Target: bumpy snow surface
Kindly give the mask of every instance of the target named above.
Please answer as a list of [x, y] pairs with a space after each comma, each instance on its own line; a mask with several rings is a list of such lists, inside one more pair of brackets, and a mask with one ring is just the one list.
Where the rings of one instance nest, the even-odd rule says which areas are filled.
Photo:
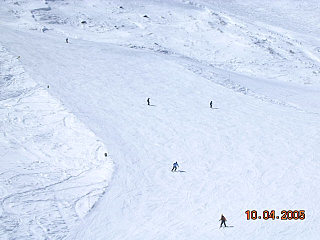
[[[70, 240], [157, 239], [301, 239], [320, 240], [320, 32], [319, 1], [261, 0], [136, 0], [0, 0], [0, 228], [0, 239], [66, 239]], [[221, 213], [227, 217], [227, 228], [219, 228]], [[263, 211], [273, 211], [275, 219], [263, 219]], [[177, 172], [171, 172], [172, 165], [177, 160], [180, 166]]]

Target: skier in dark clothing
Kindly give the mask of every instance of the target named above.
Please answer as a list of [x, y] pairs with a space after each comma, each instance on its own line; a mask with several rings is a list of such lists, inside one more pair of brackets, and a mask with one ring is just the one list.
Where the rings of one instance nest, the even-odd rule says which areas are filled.
[[210, 108], [212, 108], [212, 101], [210, 101]]
[[222, 213], [221, 218], [219, 221], [221, 221], [221, 222], [220, 229], [224, 223], [225, 228], [226, 227], [226, 223], [225, 222], [227, 221], [225, 217], [224, 217]]
[[176, 171], [179, 166], [177, 162], [176, 161], [173, 165], [173, 167], [171, 171]]
[[68, 43], [68, 38], [66, 38], [66, 43]]
[[148, 105], [150, 105], [150, 98], [148, 98], [147, 101]]

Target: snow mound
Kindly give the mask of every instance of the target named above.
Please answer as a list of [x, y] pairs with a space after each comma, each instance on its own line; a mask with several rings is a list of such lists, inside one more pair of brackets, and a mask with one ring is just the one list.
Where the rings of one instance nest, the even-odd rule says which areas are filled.
[[105, 157], [106, 147], [91, 131], [72, 114], [65, 109], [62, 103], [53, 98], [50, 94], [50, 86], [44, 87], [34, 82], [25, 71], [19, 61], [19, 56], [13, 56], [2, 46], [0, 52], [1, 75], [0, 84], [1, 90], [0, 127], [1, 131], [0, 140], [1, 165], [0, 178], [0, 236], [5, 239], [20, 238], [30, 238], [44, 239], [52, 236], [56, 238], [65, 237], [68, 230], [77, 220], [81, 219], [88, 213], [103, 194], [111, 177], [112, 169], [112, 163], [110, 159]]

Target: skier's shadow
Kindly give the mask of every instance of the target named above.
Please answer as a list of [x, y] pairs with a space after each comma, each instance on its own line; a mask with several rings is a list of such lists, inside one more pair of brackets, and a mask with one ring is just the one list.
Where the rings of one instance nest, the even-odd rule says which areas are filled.
[[179, 170], [176, 172], [183, 172], [183, 173], [187, 171]]
[[220, 109], [218, 108], [210, 108], [216, 110], [216, 109]]
[[157, 106], [152, 104], [151, 104], [148, 106]]
[[228, 228], [233, 228], [235, 226], [225, 226]]

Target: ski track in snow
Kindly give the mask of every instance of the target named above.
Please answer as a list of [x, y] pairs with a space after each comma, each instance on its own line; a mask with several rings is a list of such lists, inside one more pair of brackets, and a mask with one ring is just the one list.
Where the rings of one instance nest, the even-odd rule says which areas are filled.
[[[10, 5], [1, 4], [11, 13], [2, 17], [8, 20], [3, 25], [1, 56], [0, 106], [1, 120], [1, 158], [5, 171], [0, 171], [0, 236], [5, 238], [52, 239], [293, 239], [318, 239], [319, 187], [320, 179], [317, 175], [319, 168], [319, 75], [320, 71], [318, 39], [263, 23], [242, 20], [219, 10], [220, 0], [214, 8], [205, 1], [102, 1], [94, 0], [75, 4], [64, 1], [19, 1]], [[275, 210], [279, 216], [282, 210], [306, 210], [306, 221], [249, 221], [245, 219], [245, 210]], [[232, 229], [218, 229], [220, 213], [225, 214]], [[115, 162], [115, 174], [110, 182], [112, 167], [111, 160], [102, 156], [106, 151], [104, 145], [108, 147]], [[169, 168], [174, 161], [180, 162], [180, 172], [172, 173]], [[212, 110], [207, 106], [211, 99], [215, 103]], [[151, 106], [146, 106], [146, 97], [151, 97]], [[70, 44], [63, 43], [66, 36], [70, 38]]]
[[[1, 127], [2, 131], [1, 142], [2, 155], [1, 160], [2, 170], [0, 175], [1, 189], [0, 207], [1, 205], [0, 234], [3, 239], [11, 239], [15, 237], [34, 239], [60, 239], [65, 238], [70, 226], [74, 224], [76, 220], [83, 217], [92, 207], [102, 194], [110, 177], [106, 172], [111, 171], [111, 162], [103, 159], [103, 151], [101, 143], [84, 139], [91, 134], [70, 114], [40, 86], [34, 83], [21, 66], [18, 59], [12, 56], [2, 47], [0, 52], [1, 70]], [[73, 148], [78, 149], [73, 141], [80, 141], [82, 146], [86, 141], [89, 146], [96, 147], [94, 151], [75, 152]], [[64, 131], [66, 139], [59, 136], [59, 131]], [[104, 175], [99, 176], [102, 170]]]

